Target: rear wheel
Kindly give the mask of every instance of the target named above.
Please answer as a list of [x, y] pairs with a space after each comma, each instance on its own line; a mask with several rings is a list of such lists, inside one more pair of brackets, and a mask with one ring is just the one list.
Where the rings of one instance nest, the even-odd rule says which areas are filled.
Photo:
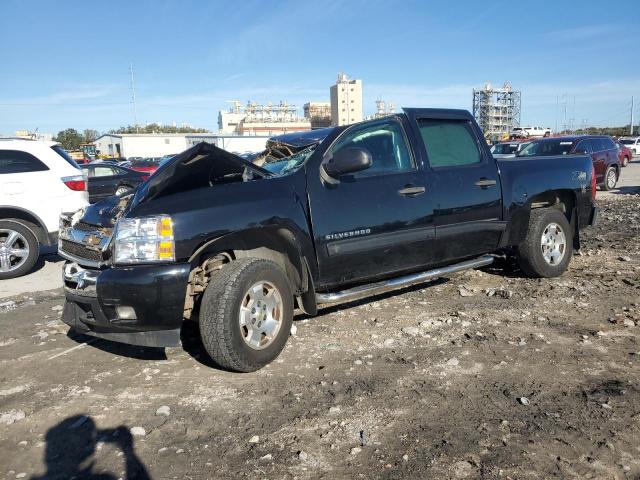
[[33, 267], [38, 259], [39, 251], [39, 243], [32, 231], [18, 220], [5, 220], [0, 222], [0, 279], [7, 279], [19, 277], [29, 272]]
[[565, 215], [561, 212], [553, 208], [532, 209], [531, 213], [527, 235], [525, 239], [517, 248], [518, 263], [527, 276], [548, 278], [560, 276], [567, 268], [571, 258], [573, 249], [573, 231]]
[[626, 167], [628, 164], [630, 160], [628, 156], [624, 156], [622, 162], [622, 167]]
[[289, 336], [293, 317], [293, 294], [287, 278], [281, 268], [272, 261], [255, 258], [236, 260], [225, 265], [211, 279], [202, 297], [200, 312], [200, 330], [203, 344], [208, 353], [217, 364], [228, 369], [243, 372], [255, 371], [273, 361], [283, 349]]
[[606, 171], [604, 180], [603, 185], [603, 189], [607, 191], [614, 189], [617, 183], [618, 177], [617, 170], [613, 167], [608, 167]]

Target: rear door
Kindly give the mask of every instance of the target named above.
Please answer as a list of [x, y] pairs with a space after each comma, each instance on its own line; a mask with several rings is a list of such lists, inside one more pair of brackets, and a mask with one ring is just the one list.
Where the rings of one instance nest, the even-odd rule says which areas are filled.
[[29, 152], [18, 150], [6, 149], [0, 151], [0, 205], [18, 206], [37, 213], [42, 210], [41, 202], [43, 189], [46, 189], [51, 179], [50, 171], [46, 164], [41, 161]]
[[324, 155], [323, 162], [342, 149], [356, 147], [368, 150], [372, 158], [372, 167], [354, 174], [342, 176], [337, 184], [328, 183], [320, 178], [320, 163], [310, 164], [307, 169], [307, 180], [311, 219], [320, 276], [320, 288], [363, 281], [407, 270], [417, 269], [432, 261], [432, 243], [434, 239], [433, 210], [423, 171], [417, 165], [415, 156], [409, 144], [403, 120], [397, 116], [380, 121], [353, 126], [342, 133]]
[[441, 264], [456, 259], [473, 256], [495, 250], [506, 225], [502, 220], [502, 197], [499, 173], [496, 161], [484, 146], [484, 139], [468, 112], [459, 111], [455, 113], [424, 110], [406, 110], [418, 135], [426, 163], [428, 183], [427, 187], [433, 201], [436, 232], [436, 260]]
[[105, 165], [97, 165], [89, 169], [89, 188], [91, 196], [91, 201], [95, 201], [113, 195], [115, 192], [119, 179], [115, 170], [111, 166]]

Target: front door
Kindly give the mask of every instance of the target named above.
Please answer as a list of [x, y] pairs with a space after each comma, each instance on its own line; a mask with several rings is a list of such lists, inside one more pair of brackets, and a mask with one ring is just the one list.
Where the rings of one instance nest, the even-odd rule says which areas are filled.
[[454, 260], [490, 252], [496, 249], [506, 224], [502, 221], [502, 196], [500, 178], [496, 161], [481, 144], [484, 140], [470, 118], [466, 118], [461, 113], [461, 118], [418, 117], [414, 118], [424, 147], [428, 164], [428, 181], [427, 189], [431, 192], [433, 201], [436, 231], [436, 244], [435, 253], [437, 263], [448, 263]]
[[320, 288], [357, 282], [417, 268], [430, 262], [434, 231], [432, 206], [423, 169], [418, 169], [401, 120], [395, 117], [378, 122], [353, 126], [342, 134], [323, 156], [325, 160], [343, 148], [356, 147], [366, 149], [372, 156], [372, 165], [368, 169], [340, 177], [337, 184], [327, 183], [320, 178], [319, 165], [308, 166], [307, 173], [311, 219], [319, 266]]

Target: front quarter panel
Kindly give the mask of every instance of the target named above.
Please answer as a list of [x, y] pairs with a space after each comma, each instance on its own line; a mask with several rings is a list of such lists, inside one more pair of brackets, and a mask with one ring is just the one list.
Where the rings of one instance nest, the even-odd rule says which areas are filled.
[[[174, 223], [174, 234], [176, 242], [176, 262], [191, 262], [193, 254], [211, 242], [241, 232], [250, 232], [253, 241], [259, 243], [260, 235], [283, 229], [293, 236], [301, 254], [306, 258], [313, 273], [315, 269], [313, 259], [315, 258], [306, 213], [306, 183], [303, 169], [282, 177], [272, 177], [250, 181], [225, 184], [170, 195], [139, 204], [127, 214], [131, 217], [165, 214], [171, 215]], [[242, 249], [242, 244], [231, 248]]]

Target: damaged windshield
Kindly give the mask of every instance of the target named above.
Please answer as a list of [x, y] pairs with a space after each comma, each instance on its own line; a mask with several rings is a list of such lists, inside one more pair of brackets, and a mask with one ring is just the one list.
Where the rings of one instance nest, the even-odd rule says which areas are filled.
[[312, 154], [317, 145], [313, 145], [292, 155], [279, 160], [278, 160], [263, 164], [262, 168], [276, 175], [281, 176], [286, 175], [294, 171], [304, 164]]

